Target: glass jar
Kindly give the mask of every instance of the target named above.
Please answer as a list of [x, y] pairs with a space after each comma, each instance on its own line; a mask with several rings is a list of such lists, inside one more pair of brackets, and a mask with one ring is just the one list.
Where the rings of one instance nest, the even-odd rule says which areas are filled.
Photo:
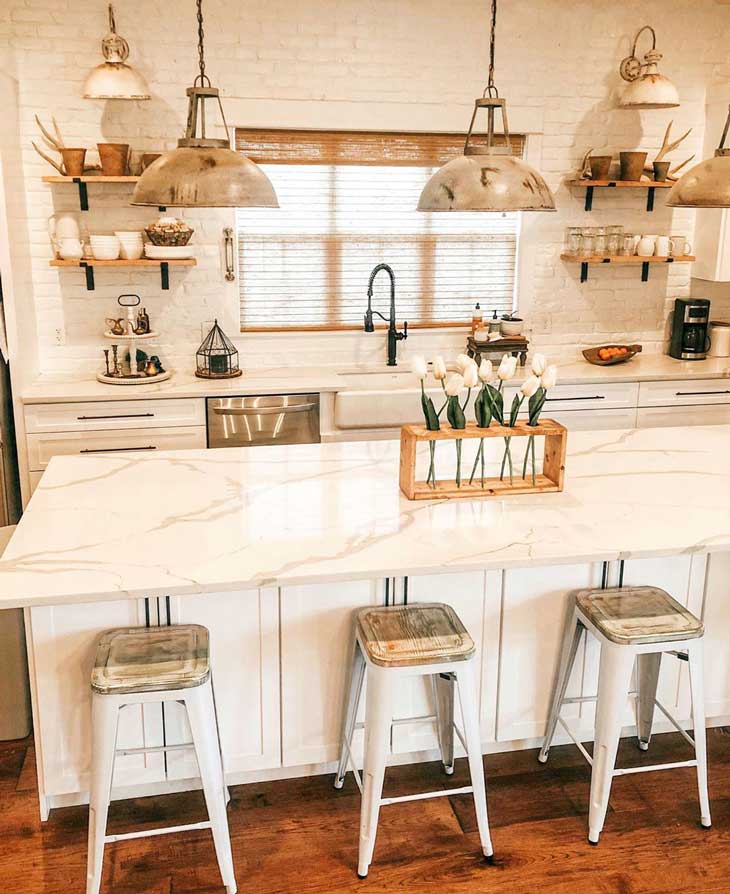
[[621, 239], [621, 243], [620, 254], [623, 256], [633, 256], [635, 253], [637, 241], [637, 235], [629, 233], [624, 233]]
[[593, 256], [596, 252], [596, 236], [592, 233], [584, 231], [581, 240], [580, 255], [583, 257], [588, 257]]
[[580, 254], [582, 241], [582, 227], [566, 227], [565, 244], [565, 254], [572, 256], [577, 256]]

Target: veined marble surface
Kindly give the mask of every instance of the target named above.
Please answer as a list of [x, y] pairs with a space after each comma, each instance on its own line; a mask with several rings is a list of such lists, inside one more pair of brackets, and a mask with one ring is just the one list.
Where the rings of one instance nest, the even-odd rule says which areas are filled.
[[[564, 493], [438, 502], [408, 502], [398, 489], [398, 443], [377, 441], [340, 444], [53, 458], [0, 563], [0, 608], [245, 589], [255, 587], [486, 568], [498, 568], [730, 549], [730, 426], [569, 433]], [[442, 475], [453, 459], [452, 444], [437, 445], [437, 471]], [[514, 440], [515, 466], [521, 466], [522, 449]]]
[[[93, 376], [41, 376], [24, 390], [22, 398], [25, 404], [110, 400], [138, 400], [142, 398], [171, 398], [288, 393], [332, 392], [367, 386], [369, 374], [376, 373], [405, 377], [396, 387], [418, 387], [410, 372], [408, 359], [404, 352], [396, 367], [376, 366], [281, 367], [269, 369], [245, 369], [242, 376], [234, 379], [209, 381], [200, 379], [188, 370], [177, 370], [166, 382], [135, 386], [118, 386], [98, 383]], [[559, 384], [617, 383], [622, 382], [730, 378], [730, 358], [711, 358], [704, 361], [679, 361], [662, 354], [640, 355], [627, 362], [607, 367], [592, 365], [583, 360], [562, 362], [550, 354], [550, 361], [559, 363]], [[527, 372], [519, 369], [514, 381], [521, 382]]]

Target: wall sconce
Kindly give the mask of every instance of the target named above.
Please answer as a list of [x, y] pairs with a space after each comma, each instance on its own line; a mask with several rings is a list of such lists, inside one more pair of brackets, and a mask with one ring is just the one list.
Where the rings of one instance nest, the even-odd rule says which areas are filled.
[[[678, 90], [670, 80], [658, 72], [657, 66], [663, 55], [656, 51], [656, 34], [653, 28], [647, 25], [641, 28], [634, 39], [631, 54], [622, 61], [619, 70], [622, 78], [629, 83], [624, 89], [619, 102], [619, 107], [635, 109], [654, 109], [675, 107], [680, 104]], [[636, 57], [636, 48], [639, 37], [645, 30], [652, 34], [652, 48], [646, 53], [642, 62]]]
[[93, 69], [87, 78], [84, 87], [84, 98], [105, 99], [150, 100], [149, 89], [143, 75], [126, 63], [129, 53], [129, 46], [126, 40], [117, 34], [113, 8], [110, 3], [108, 9], [109, 21], [109, 31], [102, 41], [102, 54], [105, 61]]

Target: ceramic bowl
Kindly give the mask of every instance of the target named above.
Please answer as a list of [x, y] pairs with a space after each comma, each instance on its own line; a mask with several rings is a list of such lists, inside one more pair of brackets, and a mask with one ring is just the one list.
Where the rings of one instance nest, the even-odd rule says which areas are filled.
[[524, 324], [523, 320], [502, 320], [500, 323], [500, 331], [502, 336], [512, 336], [512, 337], [521, 335]]
[[159, 246], [148, 243], [143, 247], [147, 258], [157, 260], [176, 260], [187, 259], [193, 257], [193, 251], [191, 246]]
[[94, 258], [101, 260], [114, 260], [119, 258], [121, 243], [117, 236], [109, 236], [91, 235], [89, 240]]

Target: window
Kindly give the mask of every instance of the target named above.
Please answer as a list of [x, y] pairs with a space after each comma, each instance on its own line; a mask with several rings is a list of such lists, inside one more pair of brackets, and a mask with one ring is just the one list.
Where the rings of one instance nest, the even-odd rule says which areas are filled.
[[[237, 148], [263, 167], [276, 189], [281, 209], [240, 209], [237, 214], [240, 314], [242, 330], [313, 329], [359, 329], [362, 325], [369, 273], [378, 262], [390, 263], [396, 273], [398, 317], [417, 327], [469, 322], [473, 306], [478, 300], [486, 313], [511, 311], [514, 307], [519, 213], [421, 213], [415, 210], [422, 187], [437, 167], [463, 151], [463, 134], [434, 134], [237, 130]], [[378, 281], [373, 305], [387, 315], [388, 282], [386, 276]], [[512, 136], [512, 152], [522, 154], [524, 139]]]

